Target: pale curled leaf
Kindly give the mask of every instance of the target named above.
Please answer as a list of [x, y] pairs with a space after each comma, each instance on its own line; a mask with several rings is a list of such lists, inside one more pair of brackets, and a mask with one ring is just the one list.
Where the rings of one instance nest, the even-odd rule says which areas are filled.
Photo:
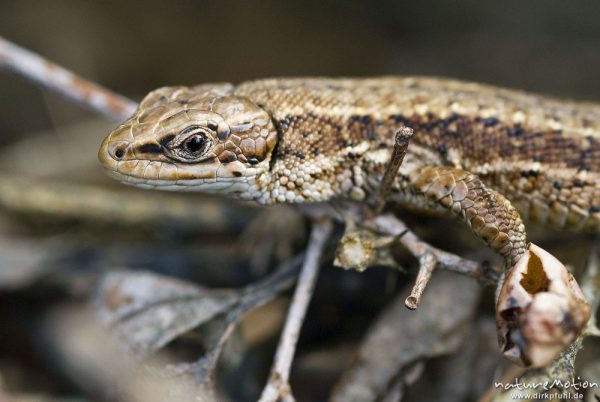
[[226, 311], [240, 299], [240, 293], [235, 291], [208, 289], [171, 278], [147, 272], [133, 271], [118, 271], [106, 275], [102, 281], [96, 299], [100, 316], [105, 323], [114, 327], [118, 337], [133, 351], [142, 355], [155, 351], [181, 334], [208, 321], [217, 315]]
[[532, 367], [542, 367], [552, 362], [562, 349], [577, 338], [590, 317], [590, 309], [580, 288], [572, 275], [562, 263], [545, 250], [530, 243], [526, 252], [510, 271], [501, 287], [497, 303], [496, 314], [500, 347], [506, 357], [519, 364]]

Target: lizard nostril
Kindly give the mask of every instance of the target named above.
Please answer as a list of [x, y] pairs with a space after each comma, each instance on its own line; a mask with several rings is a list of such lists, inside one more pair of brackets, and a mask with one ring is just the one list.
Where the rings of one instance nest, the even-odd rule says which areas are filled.
[[127, 148], [127, 144], [125, 143], [122, 143], [114, 145], [110, 151], [112, 157], [116, 160], [121, 160], [125, 157]]

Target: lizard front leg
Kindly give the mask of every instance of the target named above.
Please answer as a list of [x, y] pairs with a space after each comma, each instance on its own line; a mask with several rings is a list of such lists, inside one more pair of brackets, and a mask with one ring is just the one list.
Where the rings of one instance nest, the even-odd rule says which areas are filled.
[[415, 195], [424, 197], [427, 202], [439, 205], [447, 209], [467, 223], [475, 235], [481, 239], [505, 259], [506, 274], [500, 281], [497, 288], [496, 317], [499, 345], [505, 357], [519, 364], [536, 367], [544, 366], [550, 363], [563, 348], [578, 337], [590, 317], [590, 310], [581, 291], [573, 277], [560, 261], [541, 248], [531, 244], [527, 247], [525, 228], [517, 211], [507, 199], [497, 192], [487, 187], [476, 175], [457, 168], [429, 166], [418, 170], [409, 176], [410, 189]]
[[526, 235], [525, 228], [517, 211], [506, 198], [497, 192], [489, 188], [475, 175], [461, 169], [451, 167], [429, 166], [414, 172], [409, 178], [409, 190], [415, 195], [425, 197], [424, 203], [435, 204], [447, 209], [457, 216], [469, 226], [474, 234], [504, 258], [506, 269], [512, 267], [524, 253], [526, 248]]

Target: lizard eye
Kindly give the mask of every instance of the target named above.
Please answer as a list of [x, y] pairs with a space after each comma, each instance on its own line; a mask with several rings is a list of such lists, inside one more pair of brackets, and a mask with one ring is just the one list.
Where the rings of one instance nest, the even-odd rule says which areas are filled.
[[212, 137], [204, 128], [197, 126], [193, 126], [183, 130], [170, 148], [172, 156], [184, 162], [195, 162], [202, 158], [209, 150], [212, 144]]
[[197, 154], [205, 148], [206, 143], [206, 139], [204, 135], [194, 134], [184, 141], [183, 146], [186, 151], [191, 154]]

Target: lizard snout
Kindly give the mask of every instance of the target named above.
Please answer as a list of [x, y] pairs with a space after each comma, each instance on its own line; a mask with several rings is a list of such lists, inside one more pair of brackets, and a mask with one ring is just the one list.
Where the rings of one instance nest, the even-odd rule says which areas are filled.
[[110, 137], [107, 137], [103, 142], [99, 150], [98, 155], [99, 160], [105, 168], [115, 170], [118, 162], [131, 158], [133, 154], [130, 143], [126, 141], [110, 141]]

